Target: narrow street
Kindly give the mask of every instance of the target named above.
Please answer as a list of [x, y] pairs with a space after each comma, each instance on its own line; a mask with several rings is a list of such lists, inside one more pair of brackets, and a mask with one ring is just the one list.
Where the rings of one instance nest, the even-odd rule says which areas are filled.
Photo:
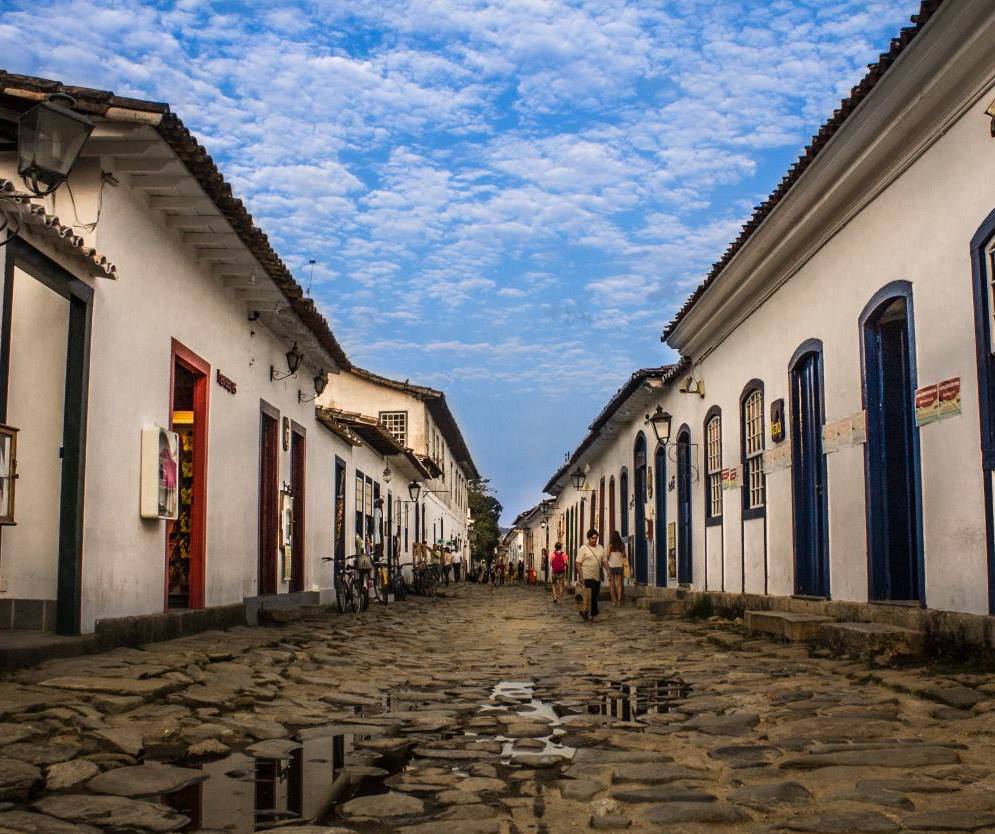
[[995, 688], [982, 677], [937, 678], [918, 670], [877, 670], [851, 661], [809, 658], [808, 650], [751, 638], [727, 622], [654, 621], [644, 610], [609, 611], [604, 623], [590, 626], [537, 589], [460, 586], [435, 599], [416, 599], [354, 617], [334, 616], [276, 628], [241, 629], [49, 664], [0, 683], [0, 833], [75, 834], [98, 831], [299, 832], [402, 832], [416, 834], [613, 830], [693, 832], [697, 830], [839, 832], [995, 830], [991, 750]]

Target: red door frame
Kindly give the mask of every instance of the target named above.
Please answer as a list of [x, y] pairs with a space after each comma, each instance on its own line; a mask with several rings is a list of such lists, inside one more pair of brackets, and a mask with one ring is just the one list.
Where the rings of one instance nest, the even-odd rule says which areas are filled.
[[291, 592], [300, 592], [305, 590], [306, 518], [306, 482], [307, 478], [306, 461], [306, 429], [292, 420], [291, 425], [291, 486], [293, 498], [292, 543], [292, 571], [290, 588]]
[[[210, 364], [174, 338], [171, 342], [169, 405], [170, 426], [174, 409], [175, 371], [177, 362], [197, 377], [194, 387], [194, 467], [193, 482], [194, 498], [191, 510], [190, 593], [188, 605], [193, 609], [203, 608], [205, 604], [207, 488], [209, 397]], [[164, 610], [168, 610], [168, 577], [169, 555], [167, 535], [164, 583]]]

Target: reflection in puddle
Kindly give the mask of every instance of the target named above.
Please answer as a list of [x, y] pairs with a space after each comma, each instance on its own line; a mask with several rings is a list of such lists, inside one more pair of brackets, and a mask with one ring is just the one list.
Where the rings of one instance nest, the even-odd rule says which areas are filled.
[[334, 805], [350, 792], [353, 782], [343, 770], [353, 757], [353, 737], [340, 735], [311, 739], [297, 745], [282, 758], [262, 758], [240, 753], [203, 765], [202, 769], [208, 776], [207, 780], [162, 798], [164, 803], [190, 818], [191, 822], [183, 831], [203, 829], [224, 829], [232, 834], [251, 834], [258, 830], [287, 824], [292, 821], [309, 822], [326, 816]]
[[598, 702], [590, 704], [588, 708], [589, 713], [627, 722], [637, 720], [641, 715], [669, 713], [677, 703], [683, 701], [690, 693], [690, 686], [679, 679], [656, 678], [646, 678], [624, 681], [606, 681], [609, 691]]
[[541, 748], [515, 748], [515, 740], [503, 736], [479, 737], [480, 741], [496, 740], [503, 742], [502, 755], [503, 763], [508, 764], [519, 762], [526, 763], [538, 756], [556, 756], [569, 761], [575, 754], [577, 749], [555, 743], [554, 738], [564, 734], [561, 721], [553, 706], [535, 697], [533, 681], [502, 681], [493, 688], [489, 704], [482, 708], [483, 712], [490, 713], [512, 711], [525, 722], [532, 721], [545, 723], [550, 729], [549, 735], [537, 737], [545, 745]]

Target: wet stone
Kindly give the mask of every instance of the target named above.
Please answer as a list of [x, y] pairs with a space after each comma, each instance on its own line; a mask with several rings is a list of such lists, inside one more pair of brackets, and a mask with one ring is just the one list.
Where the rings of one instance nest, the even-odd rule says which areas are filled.
[[905, 828], [915, 831], [974, 831], [984, 828], [995, 827], [995, 814], [991, 811], [982, 811], [950, 809], [923, 812], [907, 816], [902, 819], [902, 823]]
[[53, 743], [53, 744], [22, 742], [9, 745], [0, 750], [0, 754], [6, 758], [20, 760], [41, 767], [75, 758], [79, 751], [75, 745]]
[[725, 762], [732, 768], [742, 768], [764, 766], [782, 755], [781, 751], [776, 747], [768, 745], [759, 745], [747, 744], [745, 745], [731, 745], [714, 748], [708, 752], [709, 757]]
[[24, 811], [12, 811], [0, 814], [0, 834], [96, 834], [97, 829], [87, 826], [81, 826], [61, 820], [51, 816]]
[[675, 802], [649, 806], [641, 812], [642, 818], [649, 822], [661, 825], [677, 823], [705, 823], [726, 824], [750, 821], [750, 815], [735, 806], [716, 802], [696, 802], [692, 803]]
[[0, 758], [0, 801], [24, 799], [32, 787], [41, 780], [41, 773], [39, 769], [30, 763], [16, 759]]
[[116, 768], [105, 772], [91, 779], [86, 787], [93, 792], [131, 798], [156, 796], [175, 792], [191, 785], [204, 781], [209, 777], [201, 771], [156, 763], [149, 763], [140, 766]]
[[561, 794], [564, 799], [584, 801], [588, 801], [600, 792], [605, 789], [605, 786], [597, 782], [585, 780], [568, 779], [559, 782], [559, 786]]
[[589, 821], [590, 828], [597, 830], [620, 830], [629, 828], [632, 824], [631, 820], [623, 816], [617, 815], [604, 815], [602, 816], [592, 816]]
[[118, 829], [128, 830], [135, 829], [156, 832], [170, 832], [179, 830], [189, 822], [188, 818], [163, 805], [121, 797], [74, 794], [66, 794], [47, 797], [35, 803], [35, 810], [67, 821], [79, 823], [91, 823], [111, 830]]
[[838, 751], [827, 753], [813, 753], [803, 757], [791, 758], [779, 764], [782, 769], [810, 770], [835, 766], [868, 767], [915, 768], [960, 763], [960, 757], [957, 752], [948, 748], [923, 745], [908, 745], [904, 746], [850, 751]]
[[711, 778], [707, 774], [678, 765], [666, 764], [647, 764], [621, 765], [615, 769], [614, 782], [638, 782], [648, 784], [665, 784], [685, 780], [703, 780]]
[[83, 759], [76, 759], [69, 761], [55, 764], [48, 768], [46, 776], [46, 790], [54, 792], [70, 789], [96, 776], [100, 771], [99, 766], [91, 761]]
[[424, 810], [424, 803], [416, 797], [396, 792], [361, 797], [348, 801], [339, 807], [339, 813], [347, 818], [371, 818], [378, 819], [396, 817], [404, 817], [419, 814]]
[[826, 812], [820, 814], [797, 816], [775, 827], [779, 831], [804, 832], [808, 834], [887, 834], [900, 830], [900, 826], [888, 817], [873, 811], [862, 811], [860, 812]]
[[729, 801], [756, 810], [761, 811], [776, 805], [802, 803], [812, 799], [812, 793], [802, 785], [796, 782], [787, 781], [746, 786], [734, 791], [729, 797]]

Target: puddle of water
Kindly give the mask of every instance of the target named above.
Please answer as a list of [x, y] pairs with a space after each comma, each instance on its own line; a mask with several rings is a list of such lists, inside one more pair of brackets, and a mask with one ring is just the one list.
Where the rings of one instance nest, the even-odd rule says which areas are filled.
[[524, 721], [546, 719], [545, 724], [552, 730], [549, 734], [537, 738], [545, 744], [541, 749], [515, 748], [516, 739], [510, 739], [502, 735], [490, 736], [480, 736], [477, 741], [489, 741], [496, 740], [502, 742], [502, 763], [507, 764], [526, 761], [538, 755], [556, 756], [568, 760], [572, 759], [576, 752], [575, 748], [558, 744], [554, 739], [564, 734], [560, 726], [562, 722], [552, 705], [536, 698], [532, 681], [509, 681], [500, 681], [493, 689], [489, 703], [482, 707], [481, 712], [485, 714], [513, 712]]
[[690, 693], [690, 686], [679, 679], [661, 678], [642, 678], [628, 681], [604, 681], [609, 691], [598, 701], [589, 705], [588, 713], [626, 722], [635, 721], [641, 716], [649, 714], [664, 714], [669, 712]]

